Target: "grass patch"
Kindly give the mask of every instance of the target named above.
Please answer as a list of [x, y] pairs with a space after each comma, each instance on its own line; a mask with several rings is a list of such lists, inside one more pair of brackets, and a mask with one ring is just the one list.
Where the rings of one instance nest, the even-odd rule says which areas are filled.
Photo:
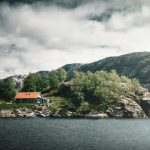
[[27, 108], [31, 109], [33, 106], [34, 105], [28, 104], [18, 104], [14, 103], [10, 104], [4, 103], [0, 103], [0, 110], [7, 110], [16, 109], [23, 108]]

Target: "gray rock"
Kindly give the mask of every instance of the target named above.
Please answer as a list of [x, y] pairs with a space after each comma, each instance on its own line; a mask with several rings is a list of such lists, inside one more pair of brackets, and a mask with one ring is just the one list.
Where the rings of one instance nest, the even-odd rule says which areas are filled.
[[33, 112], [29, 112], [31, 113], [26, 113], [25, 112], [24, 117], [30, 118], [31, 117], [35, 117], [35, 113]]
[[17, 109], [13, 110], [14, 114], [18, 117], [35, 117], [36, 116], [34, 112], [30, 109], [24, 108], [19, 108], [21, 109]]
[[35, 111], [35, 114], [40, 117], [46, 117], [50, 115], [42, 111], [37, 111], [39, 110]]
[[63, 117], [61, 115], [57, 114], [52, 114], [53, 117]]
[[117, 110], [121, 110], [123, 108], [119, 106], [114, 108]]
[[66, 114], [67, 117], [72, 117], [73, 116], [73, 112], [69, 111], [67, 111]]
[[146, 88], [145, 91], [143, 87], [143, 93], [142, 94], [143, 96], [142, 101], [150, 101], [150, 94], [148, 90]]
[[0, 113], [0, 117], [5, 118], [13, 118], [17, 116], [13, 113], [13, 111], [12, 110], [1, 110]]
[[19, 109], [15, 109], [12, 111], [16, 114], [21, 114], [23, 112]]
[[131, 99], [125, 98], [121, 101], [125, 103], [123, 104], [126, 104], [124, 108], [126, 111], [131, 113], [132, 115], [132, 117], [137, 118], [142, 118], [146, 116], [142, 109], [140, 105], [139, 105], [134, 101]]
[[26, 76], [24, 75], [17, 75], [10, 77], [13, 79], [16, 89], [16, 91], [20, 91], [22, 89], [24, 80]]
[[87, 115], [85, 115], [86, 118], [93, 119], [101, 119], [108, 118], [108, 114], [103, 112], [99, 112], [95, 110], [91, 110], [91, 112]]
[[138, 104], [133, 100], [129, 98], [125, 97], [121, 97], [120, 100], [119, 104], [121, 108], [120, 110], [116, 109], [116, 106], [114, 109], [114, 117], [117, 118], [119, 117], [124, 118], [145, 118], [147, 117], [140, 105]]
[[101, 119], [108, 118], [108, 115], [105, 113], [99, 113], [97, 114], [89, 114], [85, 116], [85, 118], [94, 119]]

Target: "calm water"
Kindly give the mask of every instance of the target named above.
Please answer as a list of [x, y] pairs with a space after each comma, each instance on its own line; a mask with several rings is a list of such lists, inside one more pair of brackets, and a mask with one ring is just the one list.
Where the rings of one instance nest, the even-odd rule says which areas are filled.
[[51, 119], [36, 118], [32, 119], [0, 119], [0, 150], [150, 150], [150, 120], [110, 120], [95, 120], [73, 119]]

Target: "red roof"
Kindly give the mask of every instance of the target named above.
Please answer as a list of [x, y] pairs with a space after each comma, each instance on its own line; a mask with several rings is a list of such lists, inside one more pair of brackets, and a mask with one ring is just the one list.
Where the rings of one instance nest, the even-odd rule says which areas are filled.
[[18, 92], [16, 95], [15, 99], [34, 99], [40, 96], [40, 93], [38, 92]]

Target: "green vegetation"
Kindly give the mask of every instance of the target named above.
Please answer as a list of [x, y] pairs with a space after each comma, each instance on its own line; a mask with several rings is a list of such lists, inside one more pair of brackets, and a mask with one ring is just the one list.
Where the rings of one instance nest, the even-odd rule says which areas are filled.
[[9, 110], [13, 109], [26, 108], [30, 108], [30, 110], [33, 106], [34, 105], [26, 104], [18, 104], [14, 103], [10, 104], [4, 103], [0, 103], [0, 110]]
[[57, 88], [59, 84], [65, 81], [67, 77], [67, 74], [65, 70], [61, 68], [62, 69], [55, 70], [51, 72], [49, 80], [50, 88], [52, 90]]
[[[136, 53], [132, 53], [119, 56], [113, 57], [108, 57], [104, 59], [92, 63], [81, 65], [80, 67], [80, 65], [71, 71], [76, 70], [78, 70], [84, 72], [91, 71], [89, 72], [94, 72], [102, 70], [110, 72], [111, 70], [115, 69], [119, 75], [124, 76], [126, 76], [130, 78], [135, 78], [139, 80], [142, 85], [150, 90], [150, 52], [134, 52]], [[69, 68], [70, 67], [71, 69], [74, 64], [70, 64]]]
[[87, 102], [82, 102], [80, 106], [77, 110], [77, 112], [84, 114], [85, 114], [89, 113], [91, 109], [89, 103]]
[[31, 73], [25, 78], [24, 83], [24, 85], [22, 89], [22, 91], [27, 92], [41, 91], [42, 92], [47, 86], [48, 88], [49, 83], [48, 85], [49, 81], [47, 77], [37, 73], [31, 74]]
[[70, 100], [67, 100], [63, 97], [49, 97], [50, 100], [52, 100], [51, 104], [48, 109], [53, 112], [57, 111], [60, 107], [61, 108], [69, 110], [73, 110], [74, 112], [75, 108], [73, 104]]
[[13, 80], [11, 78], [7, 78], [3, 80], [0, 82], [0, 99], [7, 100], [5, 101], [10, 101], [14, 99], [12, 98], [14, 98], [16, 93], [15, 90], [15, 86]]
[[66, 77], [66, 73], [64, 69], [57, 69], [59, 70], [51, 71], [51, 72], [49, 76], [49, 77], [45, 75], [38, 73], [31, 73], [26, 77], [24, 81], [24, 85], [22, 89], [22, 91], [27, 92], [31, 92], [38, 91], [43, 92], [48, 89], [50, 88], [51, 90], [57, 88], [59, 84], [66, 80], [67, 76]]
[[[105, 111], [107, 108], [117, 104], [121, 96], [132, 98], [132, 99], [140, 93], [141, 85], [137, 79], [130, 79], [124, 76], [120, 76], [113, 70], [109, 73], [105, 71], [98, 71], [94, 73], [90, 72], [85, 73], [76, 71], [72, 73], [72, 79], [66, 82], [67, 76], [65, 69], [58, 69], [50, 73], [48, 78], [41, 74], [35, 73], [37, 74], [30, 74], [26, 77], [24, 81], [24, 85], [21, 91], [37, 91], [45, 93], [44, 95], [48, 97], [52, 101], [48, 109], [54, 112], [60, 108], [85, 114], [89, 112], [92, 109], [100, 111]], [[0, 99], [5, 99], [10, 102], [15, 96], [15, 88], [13, 82], [10, 77], [0, 82]], [[31, 107], [30, 105], [22, 104], [12, 104], [0, 103], [0, 109], [13, 108]]]
[[60, 96], [65, 97], [65, 98], [70, 100], [78, 110], [83, 109], [84, 108], [88, 110], [89, 105], [96, 109], [100, 111], [104, 111], [105, 110], [110, 106], [116, 104], [119, 100], [121, 96], [125, 96], [130, 97], [131, 93], [138, 93], [140, 88], [140, 85], [137, 79], [128, 79], [128, 78], [123, 76], [123, 77], [118, 76], [116, 72], [114, 71], [110, 71], [112, 72], [108, 73], [104, 71], [99, 71], [94, 73], [89, 72], [85, 73], [77, 72], [74, 73], [74, 77], [72, 80], [62, 84], [58, 87], [57, 91], [57, 95]]

